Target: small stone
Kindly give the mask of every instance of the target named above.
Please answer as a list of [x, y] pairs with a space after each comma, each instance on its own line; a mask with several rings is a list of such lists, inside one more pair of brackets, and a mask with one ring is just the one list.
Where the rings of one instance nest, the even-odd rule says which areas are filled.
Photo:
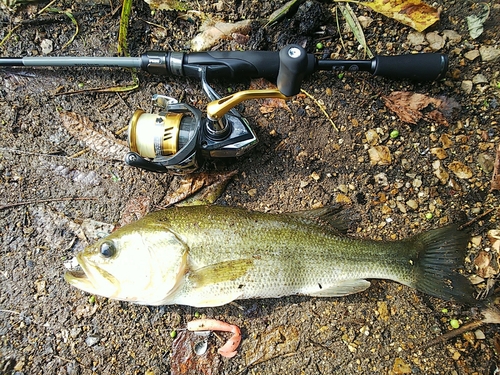
[[379, 136], [375, 129], [369, 129], [365, 134], [368, 144], [375, 146], [379, 141]]
[[496, 47], [492, 46], [481, 46], [479, 50], [482, 60], [486, 62], [490, 61], [494, 61], [500, 57], [500, 49]]
[[393, 367], [392, 372], [395, 374], [411, 374], [412, 372], [411, 366], [407, 364], [404, 360], [400, 358], [396, 358]]
[[374, 176], [375, 182], [379, 185], [384, 187], [388, 186], [388, 182], [387, 175], [384, 173], [380, 173]]
[[438, 178], [440, 182], [444, 185], [448, 182], [449, 178], [449, 173], [441, 166], [441, 162], [438, 160], [432, 163], [432, 164], [434, 171], [434, 175]]
[[480, 340], [484, 340], [486, 338], [484, 333], [483, 332], [483, 331], [478, 329], [474, 332], [476, 339]]
[[458, 178], [463, 179], [467, 179], [471, 178], [473, 174], [472, 169], [461, 162], [458, 161], [454, 161], [448, 165], [448, 169], [452, 171]]
[[365, 29], [370, 26], [370, 25], [373, 21], [373, 18], [361, 15], [357, 17], [359, 22], [361, 25], [363, 29]]
[[97, 336], [95, 335], [91, 335], [87, 337], [85, 341], [88, 346], [90, 347], [96, 345], [100, 340], [101, 339]]
[[480, 167], [483, 171], [487, 173], [491, 173], [492, 172], [494, 168], [494, 164], [495, 160], [494, 159], [491, 155], [482, 153], [483, 154], [479, 154], [477, 160]]
[[462, 91], [467, 94], [470, 94], [473, 88], [473, 82], [470, 80], [464, 80], [463, 82], [462, 80], [461, 87]]
[[464, 56], [467, 60], [472, 61], [476, 59], [476, 58], [480, 56], [480, 54], [479, 50], [472, 50], [465, 53]]
[[410, 32], [407, 37], [408, 42], [412, 45], [414, 46], [425, 45], [427, 44], [425, 37], [426, 36], [422, 33], [417, 32], [413, 31], [415, 32]]
[[42, 54], [46, 55], [52, 52], [53, 50], [53, 43], [51, 40], [47, 39], [43, 39], [40, 44], [40, 46], [42, 50]]
[[447, 158], [447, 153], [443, 148], [439, 147], [435, 147], [430, 149], [431, 154], [435, 156], [440, 160]]
[[343, 184], [340, 184], [338, 187], [339, 190], [343, 193], [348, 193], [349, 190], [347, 185]]
[[450, 45], [454, 45], [458, 43], [462, 40], [462, 38], [460, 34], [453, 30], [445, 30], [441, 33], [443, 33], [444, 37], [448, 39]]
[[420, 188], [422, 185], [422, 180], [419, 178], [415, 178], [412, 182], [412, 186], [415, 188]]
[[319, 173], [315, 172], [314, 172], [309, 176], [316, 181], [318, 181], [321, 177], [321, 175]]
[[440, 136], [439, 141], [441, 142], [443, 149], [447, 149], [453, 146], [453, 142], [448, 134], [444, 133]]
[[418, 202], [412, 199], [411, 199], [406, 202], [406, 203], [408, 206], [414, 210], [418, 209]]
[[252, 197], [254, 197], [257, 193], [257, 189], [254, 188], [254, 189], [247, 190], [249, 191], [247, 192], [249, 196], [250, 195]]
[[335, 197], [335, 201], [336, 203], [347, 204], [351, 204], [352, 202], [352, 200], [347, 196], [343, 194], [339, 194]]
[[391, 159], [391, 154], [389, 148], [386, 146], [373, 146], [375, 147], [371, 147], [368, 151], [370, 159], [370, 163], [373, 165], [387, 165], [391, 164], [392, 158]]
[[434, 51], [437, 51], [443, 48], [445, 44], [445, 39], [436, 32], [434, 31], [435, 32], [430, 32], [426, 34], [426, 39], [429, 43], [430, 48]]
[[487, 78], [482, 74], [479, 73], [474, 76], [472, 80], [473, 84], [489, 83], [487, 82], [489, 82]]

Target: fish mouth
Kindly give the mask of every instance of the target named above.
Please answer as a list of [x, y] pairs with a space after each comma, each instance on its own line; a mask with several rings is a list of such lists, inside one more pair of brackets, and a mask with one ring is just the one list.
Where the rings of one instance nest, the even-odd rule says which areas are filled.
[[77, 288], [92, 294], [95, 294], [111, 298], [119, 292], [119, 284], [113, 275], [96, 265], [88, 262], [82, 258], [81, 254], [77, 254], [76, 258], [79, 264], [79, 268], [67, 270], [64, 276], [65, 280], [71, 285]]

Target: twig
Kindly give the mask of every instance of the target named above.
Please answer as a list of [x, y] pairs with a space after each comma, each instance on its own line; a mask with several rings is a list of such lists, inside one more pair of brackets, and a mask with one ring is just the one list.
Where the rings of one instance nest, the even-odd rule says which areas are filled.
[[339, 130], [331, 118], [326, 111], [323, 105], [318, 102], [318, 100], [316, 100], [316, 98], [303, 89], [301, 89], [302, 94], [303, 93], [312, 100], [313, 100], [315, 104], [316, 104], [332, 125], [337, 132], [339, 131]]
[[60, 198], [54, 198], [38, 200], [31, 200], [20, 202], [9, 204], [2, 205], [0, 206], [0, 210], [4, 210], [4, 209], [17, 207], [26, 205], [35, 204], [54, 202], [62, 201], [83, 200], [97, 200], [97, 198], [93, 197], [64, 197]]
[[469, 221], [458, 227], [458, 230], [462, 230], [467, 227], [468, 227], [489, 214], [493, 211], [494, 211], [494, 208], [493, 208], [489, 210], [476, 217]]
[[500, 312], [497, 308], [493, 307], [489, 307], [482, 312], [484, 317], [483, 319], [473, 321], [464, 325], [461, 327], [448, 332], [432, 340], [426, 344], [422, 345], [422, 350], [425, 350], [435, 345], [445, 342], [466, 332], [471, 331], [480, 327], [486, 324], [500, 324]]

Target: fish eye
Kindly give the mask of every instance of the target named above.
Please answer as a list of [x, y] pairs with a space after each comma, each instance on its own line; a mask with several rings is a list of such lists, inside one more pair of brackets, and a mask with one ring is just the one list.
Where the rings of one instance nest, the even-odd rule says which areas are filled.
[[116, 250], [115, 246], [114, 245], [111, 241], [105, 241], [107, 242], [103, 242], [100, 247], [100, 252], [103, 257], [108, 258], [112, 257], [115, 254]]

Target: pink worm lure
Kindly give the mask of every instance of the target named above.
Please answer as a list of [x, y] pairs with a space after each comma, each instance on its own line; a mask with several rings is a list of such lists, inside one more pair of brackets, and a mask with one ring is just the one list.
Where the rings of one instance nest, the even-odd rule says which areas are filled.
[[218, 349], [218, 353], [222, 356], [228, 358], [234, 357], [237, 353], [236, 349], [237, 349], [241, 341], [241, 332], [238, 326], [229, 324], [222, 321], [217, 320], [213, 319], [199, 319], [187, 323], [187, 329], [190, 331], [217, 331], [230, 332], [234, 334], [231, 337], [222, 347]]

